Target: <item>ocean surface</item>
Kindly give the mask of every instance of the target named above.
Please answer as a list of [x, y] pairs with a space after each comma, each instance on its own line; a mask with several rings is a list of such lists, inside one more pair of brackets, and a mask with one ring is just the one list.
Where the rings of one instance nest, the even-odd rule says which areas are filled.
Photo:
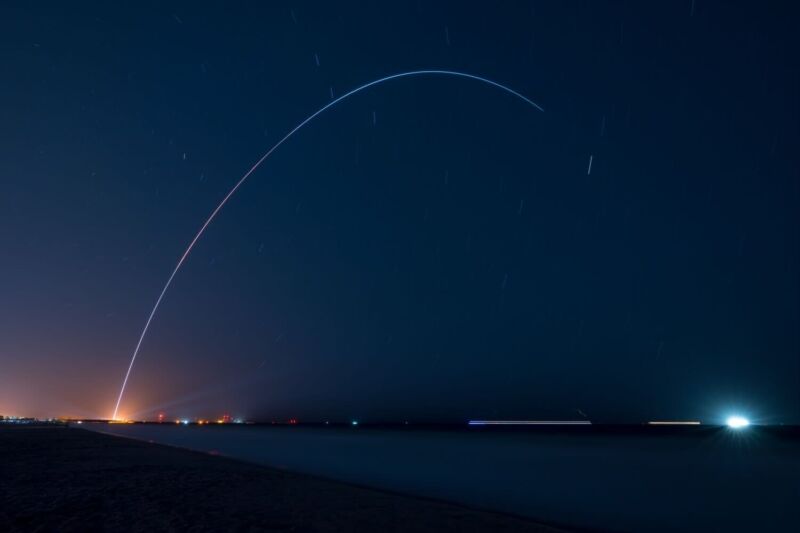
[[399, 492], [447, 500], [477, 507], [511, 513], [558, 525], [622, 531], [780, 531], [800, 529], [800, 439], [753, 427], [738, 432], [723, 428], [698, 431], [676, 432], [517, 431], [439, 430], [244, 425], [208, 426], [180, 426], [173, 424], [83, 424], [86, 429], [222, 455], [277, 468]]

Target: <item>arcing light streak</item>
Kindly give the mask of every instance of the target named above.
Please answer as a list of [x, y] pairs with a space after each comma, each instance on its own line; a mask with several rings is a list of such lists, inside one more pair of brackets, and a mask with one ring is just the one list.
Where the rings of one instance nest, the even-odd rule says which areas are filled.
[[323, 112], [345, 99], [370, 87], [400, 78], [427, 75], [438, 75], [465, 78], [482, 82], [500, 89], [517, 97], [540, 111], [544, 111], [539, 105], [515, 90], [494, 81], [475, 75], [455, 71], [441, 70], [416, 70], [387, 76], [367, 83], [352, 90], [333, 100], [309, 116], [290, 131], [264, 154], [244, 175], [232, 188], [212, 212], [191, 241], [172, 272], [162, 290], [145, 324], [134, 351], [123, 382], [114, 411], [112, 419], [116, 419], [118, 411], [129, 377], [140, 348], [154, 316], [162, 300], [172, 281], [196, 243], [202, 235], [208, 226], [231, 197], [255, 170], [279, 147], [299, 130]]

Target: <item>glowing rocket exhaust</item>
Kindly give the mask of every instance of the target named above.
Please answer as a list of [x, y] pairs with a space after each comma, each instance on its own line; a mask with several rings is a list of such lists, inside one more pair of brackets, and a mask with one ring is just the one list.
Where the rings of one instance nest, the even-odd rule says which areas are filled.
[[299, 130], [319, 115], [340, 102], [370, 87], [401, 78], [421, 76], [447, 76], [468, 79], [481, 82], [497, 88], [514, 96], [540, 111], [544, 111], [538, 104], [520, 93], [504, 85], [486, 78], [462, 72], [443, 70], [417, 70], [394, 74], [369, 82], [354, 89], [333, 100], [306, 118], [291, 130], [265, 153], [239, 180], [211, 213], [189, 244], [162, 289], [148, 317], [134, 350], [121, 387], [114, 411], [112, 419], [116, 421], [118, 411], [135, 361], [147, 332], [157, 310], [164, 296], [172, 282], [196, 243], [219, 212], [232, 196], [255, 170], [279, 147]]

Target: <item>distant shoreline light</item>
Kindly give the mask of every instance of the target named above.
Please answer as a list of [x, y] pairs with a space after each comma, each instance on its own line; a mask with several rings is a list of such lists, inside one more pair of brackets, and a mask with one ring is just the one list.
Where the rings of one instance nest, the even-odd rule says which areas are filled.
[[551, 421], [547, 420], [470, 420], [467, 425], [473, 426], [496, 425], [591, 425], [591, 421], [581, 420], [555, 420]]
[[726, 421], [727, 426], [733, 429], [740, 429], [749, 426], [750, 423], [749, 420], [741, 416], [730, 416]]

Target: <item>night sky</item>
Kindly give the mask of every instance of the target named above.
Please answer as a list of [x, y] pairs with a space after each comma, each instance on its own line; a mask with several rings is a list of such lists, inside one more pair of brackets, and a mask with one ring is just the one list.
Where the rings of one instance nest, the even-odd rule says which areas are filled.
[[800, 423], [800, 205], [797, 14], [781, 3], [684, 1], [673, 2], [319, 3], [113, 3], [3, 2], [0, 14], [0, 414], [109, 417], [144, 322], [170, 272], [204, 219], [255, 161], [296, 124], [335, 97], [368, 81], [406, 70], [438, 67], [486, 76], [526, 95], [546, 109], [541, 113], [508, 94], [475, 81], [440, 77], [401, 79], [367, 90], [326, 112], [275, 152], [221, 211], [176, 277], [145, 339], [121, 407], [123, 416], [217, 417], [224, 412], [253, 419], [465, 420], [472, 418], [582, 418], [605, 421], [682, 418], [718, 421], [736, 410], [760, 422]]

